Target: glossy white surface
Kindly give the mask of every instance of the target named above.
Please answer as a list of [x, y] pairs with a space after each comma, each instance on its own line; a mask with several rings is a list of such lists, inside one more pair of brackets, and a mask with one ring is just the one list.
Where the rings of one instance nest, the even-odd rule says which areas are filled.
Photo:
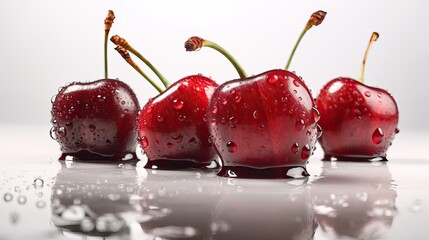
[[[424, 138], [401, 132], [396, 139], [388, 162], [359, 163], [345, 162], [322, 162], [320, 148], [311, 159], [307, 168], [312, 176], [303, 179], [275, 180], [230, 179], [216, 176], [216, 171], [171, 171], [147, 170], [142, 167], [144, 163], [102, 164], [74, 162], [61, 162], [55, 159], [59, 156], [57, 144], [47, 137], [48, 133], [41, 128], [27, 127], [2, 127], [0, 159], [0, 239], [103, 239], [165, 239], [312, 239], [355, 239], [426, 239], [429, 202], [429, 160], [422, 157], [423, 151], [412, 151], [407, 145], [423, 146]], [[29, 148], [19, 148], [25, 138]], [[409, 153], [408, 158], [401, 156], [401, 150]]]

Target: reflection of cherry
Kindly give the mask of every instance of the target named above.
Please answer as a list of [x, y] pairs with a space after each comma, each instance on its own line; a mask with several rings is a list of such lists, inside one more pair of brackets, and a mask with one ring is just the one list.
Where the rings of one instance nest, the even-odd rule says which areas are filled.
[[136, 140], [136, 126], [135, 121], [140, 107], [136, 95], [128, 85], [118, 80], [108, 79], [107, 74], [107, 37], [114, 18], [113, 12], [109, 10], [109, 14], [105, 21], [106, 25], [105, 38], [105, 79], [101, 79], [96, 81], [83, 83], [75, 82], [61, 88], [53, 100], [51, 113], [53, 126], [51, 131], [51, 135], [61, 146], [62, 155], [60, 159], [64, 159], [68, 156], [82, 160], [120, 160], [125, 157], [128, 153], [135, 154]]
[[374, 41], [378, 38], [378, 32], [373, 34], [364, 58], [361, 75], [359, 81], [349, 78], [337, 78], [327, 83], [322, 89], [316, 101], [316, 105], [322, 116], [319, 123], [323, 130], [323, 134], [319, 140], [327, 159], [334, 157], [339, 159], [344, 158], [356, 158], [354, 160], [361, 158], [385, 157], [387, 149], [390, 147], [395, 135], [398, 131], [397, 127], [398, 123], [398, 110], [397, 105], [393, 97], [386, 90], [368, 86], [363, 84], [363, 79], [365, 63], [369, 48]]
[[266, 189], [256, 181], [243, 179], [237, 179], [238, 181], [230, 182], [231, 179], [222, 179], [224, 187], [222, 198], [215, 207], [213, 218], [214, 228], [212, 228], [213, 239], [299, 239], [305, 240], [313, 238], [317, 225], [314, 212], [311, 203], [309, 192], [303, 179], [300, 185], [296, 181], [274, 181], [267, 183], [270, 187]]
[[395, 200], [397, 195], [392, 182], [392, 177], [385, 162], [369, 163], [365, 162], [361, 163], [355, 162], [324, 162], [322, 174], [323, 178], [318, 179], [311, 184], [311, 193], [316, 214], [316, 218], [322, 230], [335, 239], [351, 238], [356, 239], [376, 239], [386, 232], [391, 226], [396, 213]]

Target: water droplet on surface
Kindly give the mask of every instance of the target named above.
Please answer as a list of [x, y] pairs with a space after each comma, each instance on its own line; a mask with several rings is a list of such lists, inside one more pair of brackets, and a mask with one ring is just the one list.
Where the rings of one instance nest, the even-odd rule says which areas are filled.
[[13, 200], [13, 195], [9, 193], [5, 193], [3, 198], [5, 202], [9, 202]]
[[179, 121], [184, 121], [188, 118], [184, 115], [179, 115], [178, 118]]
[[293, 93], [296, 94], [297, 94], [297, 90], [293, 90]]
[[46, 206], [46, 202], [42, 200], [38, 200], [36, 203], [36, 207], [40, 209], [45, 207]]
[[300, 85], [298, 80], [296, 78], [295, 80], [294, 78], [293, 83], [296, 87], [299, 87]]
[[237, 95], [235, 98], [235, 102], [238, 103], [241, 101], [241, 96]]
[[33, 186], [36, 188], [43, 188], [44, 184], [44, 180], [41, 178], [36, 178], [33, 182]]
[[51, 103], [54, 103], [57, 95], [53, 95], [55, 96], [52, 96], [51, 101]]
[[321, 116], [320, 113], [317, 108], [313, 107], [312, 106], [312, 110], [314, 121], [317, 122], [319, 121]]
[[378, 92], [377, 95], [379, 98], [382, 98], [383, 94], [380, 92]]
[[398, 134], [400, 131], [400, 129], [398, 128], [395, 129], [395, 134]]
[[372, 136], [372, 140], [374, 144], [380, 144], [383, 140], [384, 134], [381, 128], [377, 128], [374, 132]]
[[121, 101], [121, 104], [124, 105], [127, 103], [125, 101]]
[[111, 140], [108, 139], [105, 141], [107, 145], [111, 145], [112, 141], [111, 143]]
[[267, 82], [270, 84], [274, 84], [279, 78], [277, 75], [273, 74], [269, 75], [266, 77]]
[[91, 124], [87, 127], [89, 127], [90, 132], [94, 132], [96, 128], [96, 126], [92, 124]]
[[90, 218], [86, 218], [82, 220], [80, 224], [80, 227], [83, 232], [89, 232], [93, 230], [94, 230], [95, 226], [95, 225], [91, 220]]
[[17, 200], [20, 205], [24, 205], [27, 201], [27, 198], [24, 196], [19, 196]]
[[222, 102], [222, 105], [226, 105], [228, 102], [225, 98]]
[[229, 152], [234, 153], [237, 151], [237, 146], [234, 142], [230, 141], [226, 144], [226, 145]]
[[152, 111], [152, 107], [148, 107], [146, 110], [146, 111], [149, 115]]
[[149, 144], [148, 140], [144, 135], [141, 139], [141, 142], [142, 148], [147, 148]]
[[163, 120], [163, 117], [160, 115], [157, 116], [157, 121], [159, 122], [163, 122], [164, 118]]
[[124, 169], [123, 168], [125, 167], [124, 164], [120, 163], [119, 165], [118, 163], [118, 168]]
[[168, 141], [167, 146], [168, 148], [172, 148], [173, 147], [173, 143], [169, 142]]
[[422, 202], [423, 201], [419, 199], [415, 199], [409, 209], [411, 212], [416, 213], [421, 212], [423, 209]]
[[305, 126], [304, 120], [301, 119], [296, 122], [295, 127], [298, 132], [303, 130]]
[[82, 206], [72, 205], [71, 205], [62, 212], [61, 216], [63, 220], [70, 221], [80, 221], [84, 219], [85, 217], [85, 211], [83, 207]]
[[371, 96], [371, 92], [367, 91], [365, 91], [364, 94], [366, 97], [370, 97]]
[[301, 156], [302, 159], [304, 160], [309, 158], [311, 154], [310, 153], [311, 149], [310, 149], [309, 145], [305, 145], [302, 149]]
[[216, 114], [218, 110], [217, 106], [213, 106], [212, 111], [210, 111], [214, 114]]
[[178, 99], [174, 99], [176, 100], [173, 100], [173, 107], [177, 110], [181, 109], [182, 107], [183, 109], [184, 102]]
[[297, 154], [299, 150], [299, 146], [298, 143], [296, 143], [292, 145], [291, 150], [293, 154]]
[[182, 142], [183, 138], [183, 137], [180, 133], [179, 135], [170, 137], [178, 143]]

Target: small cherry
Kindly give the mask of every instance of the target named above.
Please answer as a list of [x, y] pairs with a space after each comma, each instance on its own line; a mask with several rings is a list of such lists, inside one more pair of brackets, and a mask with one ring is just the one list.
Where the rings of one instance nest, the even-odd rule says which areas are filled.
[[138, 115], [139, 105], [136, 95], [128, 85], [121, 81], [108, 78], [107, 59], [107, 38], [114, 19], [115, 17], [113, 11], [109, 11], [105, 21], [105, 39], [104, 43], [105, 78], [91, 82], [74, 82], [65, 86], [60, 88], [58, 93], [52, 100], [52, 108], [51, 113], [53, 126], [51, 130], [51, 136], [60, 144], [62, 153], [60, 159], [63, 160], [70, 157], [75, 160], [101, 160], [114, 161], [131, 158], [136, 158], [135, 154], [137, 133], [137, 127], [135, 122]]
[[[315, 107], [314, 101], [310, 91], [301, 78], [294, 73], [286, 70], [277, 69], [265, 72], [255, 76], [228, 81], [218, 87], [212, 96], [207, 114], [207, 121], [210, 129], [211, 139], [222, 160], [223, 165], [219, 175], [229, 177], [256, 178], [278, 178], [299, 177], [308, 175], [304, 167], [313, 151], [318, 135], [317, 121], [319, 120], [319, 113]], [[286, 68], [287, 70], [291, 59], [302, 37], [308, 29], [315, 25], [320, 25], [327, 12], [319, 11], [312, 15], [293, 49]]]
[[340, 77], [332, 80], [325, 85], [321, 90], [316, 102], [317, 107], [321, 115], [320, 125], [323, 129], [323, 135], [318, 139], [325, 153], [325, 161], [335, 157], [340, 160], [365, 160], [380, 157], [385, 160], [386, 158], [386, 152], [398, 131], [398, 107], [393, 97], [385, 90], [378, 88], [368, 86], [363, 84], [365, 64], [369, 49], [372, 43], [378, 39], [379, 34], [375, 32], [372, 35], [364, 57], [361, 73], [359, 81], [345, 77]]
[[209, 78], [200, 75], [193, 75], [185, 77], [177, 81], [170, 86], [165, 78], [162, 81], [167, 89], [163, 90], [154, 83], [131, 59], [127, 51], [129, 51], [146, 63], [159, 76], [159, 71], [151, 64], [124, 39], [116, 35], [111, 38], [112, 42], [118, 45], [117, 50], [123, 56], [125, 60], [153, 85], [160, 93], [160, 94], [150, 99], [140, 112], [138, 123], [138, 135], [140, 144], [148, 159], [147, 168], [170, 169], [189, 168], [187, 167], [202, 168], [210, 166], [217, 157], [216, 151], [209, 140], [209, 131], [206, 122], [206, 113], [210, 98], [216, 87], [218, 86], [216, 82]]

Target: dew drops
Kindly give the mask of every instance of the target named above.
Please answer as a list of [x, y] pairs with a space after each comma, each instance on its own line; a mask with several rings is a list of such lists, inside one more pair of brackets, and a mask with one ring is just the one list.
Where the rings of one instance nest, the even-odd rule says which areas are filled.
[[152, 111], [152, 107], [148, 107], [146, 110], [146, 111], [149, 115]]
[[369, 91], [365, 91], [364, 95], [365, 93], [365, 97], [371, 97], [371, 92]]
[[382, 98], [383, 94], [380, 92], [378, 92], [377, 95], [379, 98]]
[[309, 145], [305, 145], [302, 149], [301, 156], [302, 159], [304, 160], [309, 158], [310, 157], [310, 153], [311, 149], [310, 149]]
[[216, 114], [218, 110], [217, 106], [213, 106], [212, 111], [210, 111], [214, 114]]
[[87, 127], [89, 127], [90, 132], [94, 132], [96, 128], [96, 126], [92, 124], [91, 124]]
[[234, 153], [237, 151], [237, 146], [234, 142], [230, 141], [226, 144], [226, 145], [229, 152]]
[[17, 200], [20, 205], [24, 205], [27, 201], [27, 198], [24, 196], [19, 196]]
[[5, 193], [3, 197], [3, 198], [5, 202], [9, 202], [13, 200], [13, 195], [9, 193]]
[[316, 125], [317, 133], [316, 137], [317, 139], [321, 137], [323, 133], [323, 131], [322, 127], [318, 124]]
[[184, 104], [184, 102], [178, 99], [174, 99], [176, 100], [173, 100], [173, 107], [177, 110], [182, 109]]
[[58, 139], [56, 133], [55, 134], [56, 130], [56, 127], [52, 127], [50, 130], [50, 136], [53, 140], [57, 140]]
[[168, 148], [173, 148], [174, 145], [172, 144], [174, 143], [168, 142], [167, 145]]
[[238, 103], [241, 101], [241, 96], [237, 95], [236, 97], [235, 95], [235, 102]]
[[36, 178], [33, 182], [33, 186], [36, 188], [43, 188], [44, 184], [44, 180], [41, 178]]
[[46, 206], [46, 202], [42, 200], [38, 200], [36, 203], [36, 207], [40, 209], [45, 207]]
[[121, 169], [125, 169], [123, 168], [125, 167], [123, 163], [120, 163], [120, 165], [119, 163], [117, 167]]
[[305, 126], [304, 120], [301, 119], [296, 122], [295, 127], [298, 132], [303, 130]]
[[382, 142], [384, 135], [384, 134], [381, 128], [377, 128], [374, 132], [372, 136], [372, 140], [374, 144], [380, 144]]
[[52, 95], [51, 102], [52, 103], [54, 103], [56, 99], [57, 94], [56, 96], [55, 94], [53, 97]]
[[179, 115], [178, 118], [179, 121], [184, 121], [188, 118], [184, 115]]
[[164, 118], [160, 115], [157, 116], [157, 121], [159, 122], [163, 122]]
[[312, 111], [313, 117], [315, 122], [318, 122], [319, 121], [321, 116], [320, 113], [317, 108], [313, 107], [312, 106]]
[[149, 144], [148, 140], [144, 135], [141, 139], [141, 142], [142, 148], [147, 148]]
[[296, 143], [292, 145], [291, 150], [293, 154], [297, 154], [299, 150], [299, 146], [298, 143]]
[[258, 114], [259, 114], [257, 110], [256, 109], [253, 113], [253, 118], [256, 119], [258, 118]]
[[293, 90], [293, 93], [296, 94], [297, 94], [297, 90]]
[[268, 75], [266, 78], [266, 80], [269, 84], [273, 84], [278, 81], [279, 77], [277, 75], [273, 74], [272, 75]]
[[125, 101], [121, 101], [121, 105], [125, 105], [127, 103]]
[[225, 98], [222, 102], [222, 105], [227, 105], [228, 102]]
[[298, 80], [296, 78], [295, 80], [294, 78], [293, 83], [296, 87], [299, 87], [300, 85]]
[[111, 140], [108, 139], [104, 142], [108, 145], [111, 145], [112, 141], [111, 143]]
[[197, 140], [193, 137], [187, 142], [192, 146], [195, 146], [197, 144]]
[[66, 128], [63, 126], [62, 126], [58, 128], [57, 133], [60, 137], [66, 137], [67, 133]]
[[181, 143], [183, 139], [183, 137], [180, 133], [179, 135], [170, 137], [178, 143]]
[[400, 131], [400, 129], [398, 128], [395, 129], [395, 134], [398, 134]]

